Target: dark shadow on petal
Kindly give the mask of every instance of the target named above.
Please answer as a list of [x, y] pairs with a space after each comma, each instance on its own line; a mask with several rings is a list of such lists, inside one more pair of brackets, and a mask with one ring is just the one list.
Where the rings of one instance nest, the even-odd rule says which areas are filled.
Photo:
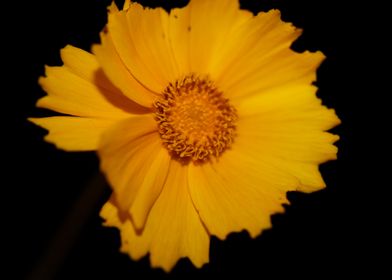
[[126, 112], [133, 114], [147, 114], [152, 112], [151, 109], [142, 106], [133, 101], [124, 95], [122, 93], [116, 86], [111, 83], [111, 82], [104, 73], [102, 69], [99, 69], [95, 74], [95, 84], [96, 84], [107, 101]]

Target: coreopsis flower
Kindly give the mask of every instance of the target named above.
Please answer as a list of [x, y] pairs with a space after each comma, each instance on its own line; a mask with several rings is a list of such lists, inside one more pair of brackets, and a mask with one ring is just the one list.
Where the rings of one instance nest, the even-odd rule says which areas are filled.
[[318, 169], [319, 164], [336, 158], [337, 149], [333, 144], [339, 137], [325, 131], [340, 123], [334, 111], [323, 106], [316, 95], [316, 70], [325, 56], [320, 52], [298, 53], [289, 48], [302, 31], [281, 20], [279, 11], [262, 12], [255, 16], [248, 11], [240, 10], [238, 0], [191, 0], [187, 7], [174, 9], [169, 13], [160, 8], [152, 9], [127, 1], [121, 11], [114, 4], [109, 8], [107, 25], [101, 35], [101, 43], [92, 47], [92, 54], [69, 45], [60, 51], [64, 66], [46, 68], [46, 76], [40, 78], [39, 82], [48, 95], [38, 100], [38, 106], [69, 115], [44, 118], [31, 118], [33, 122], [49, 131], [46, 140], [67, 151], [97, 151], [101, 162], [101, 168], [113, 190], [112, 198], [103, 206], [101, 213], [106, 225], [118, 228], [121, 236], [121, 251], [137, 260], [149, 253], [152, 266], [170, 270], [181, 257], [188, 257], [197, 268], [208, 262], [210, 235], [225, 239], [229, 233], [245, 230], [254, 238], [271, 226], [270, 215], [284, 211], [282, 204], [289, 203], [286, 197], [287, 191], [311, 192], [324, 188], [325, 184]]

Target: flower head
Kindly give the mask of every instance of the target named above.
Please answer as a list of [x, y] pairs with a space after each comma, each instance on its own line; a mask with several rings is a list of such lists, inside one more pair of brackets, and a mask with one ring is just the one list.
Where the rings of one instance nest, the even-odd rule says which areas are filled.
[[181, 257], [188, 257], [197, 268], [208, 262], [210, 235], [224, 239], [230, 233], [246, 229], [253, 238], [271, 226], [270, 215], [284, 211], [282, 204], [287, 203], [286, 192], [294, 190], [312, 192], [325, 186], [318, 169], [319, 164], [336, 158], [337, 149], [333, 144], [339, 137], [325, 132], [339, 123], [334, 111], [323, 106], [316, 95], [315, 81], [317, 68], [324, 58], [321, 52], [297, 53], [289, 48], [301, 32], [290, 24], [281, 21], [279, 11], [274, 10], [254, 16], [249, 12], [239, 9], [238, 0], [191, 0], [187, 7], [174, 9], [169, 13], [161, 9], [148, 9], [127, 0], [122, 11], [113, 4], [109, 9], [108, 23], [101, 35], [101, 44], [93, 46], [92, 54], [69, 45], [60, 52], [64, 66], [46, 68], [46, 77], [40, 78], [40, 84], [49, 94], [38, 101], [38, 106], [69, 115], [30, 120], [50, 131], [46, 140], [67, 151], [97, 151], [101, 161], [101, 167], [113, 190], [112, 198], [103, 206], [101, 213], [107, 226], [118, 227], [121, 235], [121, 250], [136, 260], [149, 253], [152, 266], [170, 270]]

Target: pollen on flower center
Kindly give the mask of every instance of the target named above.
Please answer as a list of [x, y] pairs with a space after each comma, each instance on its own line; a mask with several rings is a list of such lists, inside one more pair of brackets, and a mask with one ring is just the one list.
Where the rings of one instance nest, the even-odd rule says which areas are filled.
[[230, 147], [235, 137], [235, 122], [237, 118], [236, 110], [216, 87], [208, 78], [202, 79], [193, 75], [189, 75], [182, 79], [168, 85], [160, 98], [154, 102], [156, 119], [158, 123], [159, 133], [164, 144], [174, 157], [196, 161], [206, 160], [213, 156], [217, 157]]

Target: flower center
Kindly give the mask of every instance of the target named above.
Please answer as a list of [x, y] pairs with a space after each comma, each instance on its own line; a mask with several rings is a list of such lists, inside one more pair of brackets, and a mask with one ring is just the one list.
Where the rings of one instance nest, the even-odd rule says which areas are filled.
[[235, 122], [237, 118], [236, 110], [210, 80], [206, 78], [202, 79], [193, 75], [189, 75], [182, 79], [170, 84], [164, 91], [162, 95], [154, 104], [156, 110], [155, 114], [161, 138], [166, 148], [170, 151], [172, 155], [178, 159], [198, 161], [208, 160], [212, 156], [218, 157], [227, 149], [232, 145], [235, 135]]

